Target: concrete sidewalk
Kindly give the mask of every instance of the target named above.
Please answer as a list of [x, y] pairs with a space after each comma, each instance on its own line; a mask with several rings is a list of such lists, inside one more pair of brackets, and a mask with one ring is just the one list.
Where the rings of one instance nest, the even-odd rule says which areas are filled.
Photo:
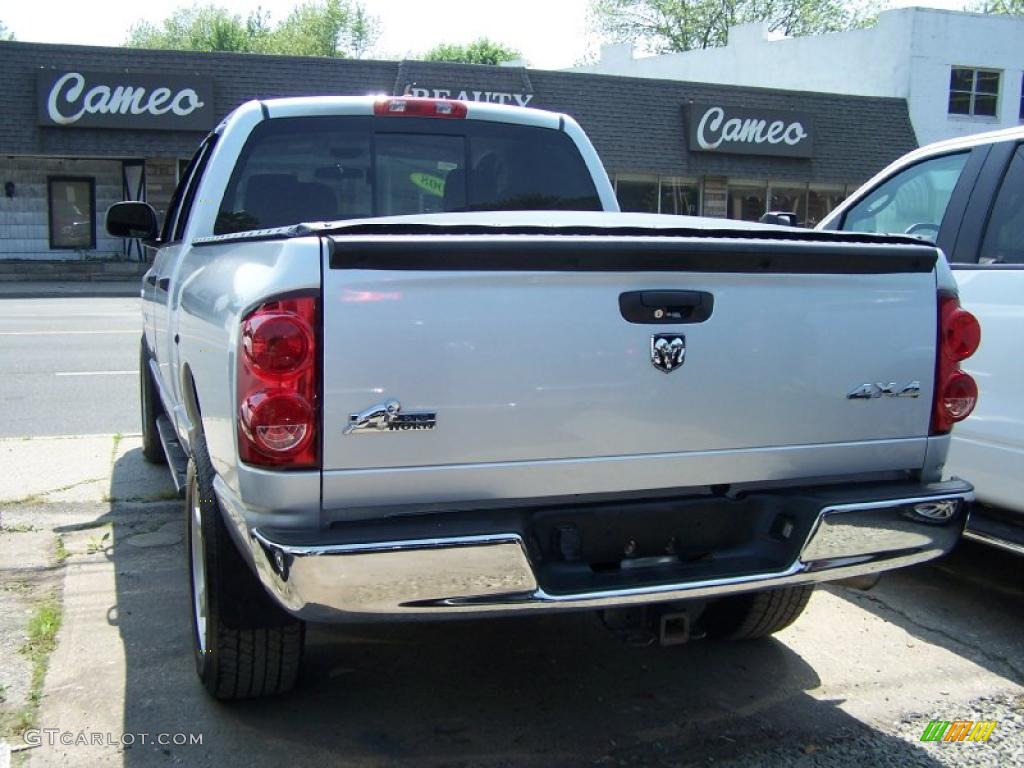
[[[122, 646], [115, 627], [112, 638], [100, 631], [100, 642], [113, 644], [113, 663], [104, 658], [98, 666], [82, 666], [94, 651], [83, 652], [83, 628], [92, 626], [79, 616], [98, 609], [101, 623], [106, 624], [110, 605], [118, 606], [107, 585], [86, 581], [65, 587], [68, 564], [74, 560], [88, 561], [87, 571], [106, 561], [116, 530], [119, 544], [129, 537], [132, 551], [140, 551], [140, 564], [154, 548], [172, 549], [182, 541], [181, 505], [165, 467], [148, 464], [142, 457], [140, 435], [89, 435], [76, 437], [0, 438], [0, 519], [0, 666], [0, 758], [5, 740], [20, 750], [25, 748], [19, 733], [26, 728], [46, 720], [40, 709], [46, 660], [34, 658], [23, 649], [42, 640], [31, 640], [32, 622], [56, 612], [58, 624], [62, 602], [67, 615], [57, 646], [70, 657], [50, 667], [57, 686], [45, 707], [58, 706], [65, 697], [64, 682], [79, 673], [88, 680], [99, 674], [113, 682], [119, 680], [116, 654]], [[86, 721], [110, 726], [93, 705], [85, 715]], [[77, 679], [75, 690], [87, 689], [94, 703], [96, 689]], [[84, 598], [74, 590], [81, 583], [91, 592]], [[123, 696], [118, 688], [111, 701]], [[119, 716], [121, 706], [112, 709]]]
[[0, 299], [9, 298], [51, 298], [74, 297], [139, 297], [142, 283], [137, 279], [127, 280], [92, 281], [0, 281]]
[[64, 437], [0, 438], [0, 462], [8, 470], [0, 475], [0, 507], [30, 503], [79, 502], [144, 502], [166, 500], [176, 496], [167, 467], [146, 463], [141, 456], [141, 435], [88, 435]]

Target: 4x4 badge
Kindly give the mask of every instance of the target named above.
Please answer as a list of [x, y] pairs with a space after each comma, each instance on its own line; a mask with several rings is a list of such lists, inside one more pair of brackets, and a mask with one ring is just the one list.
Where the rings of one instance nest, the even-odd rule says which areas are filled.
[[356, 434], [369, 434], [385, 432], [434, 430], [436, 423], [436, 412], [418, 412], [402, 413], [399, 401], [392, 399], [371, 407], [360, 413], [350, 415], [349, 423], [343, 430], [343, 435]]
[[685, 360], [685, 336], [681, 334], [654, 334], [651, 338], [651, 362], [655, 368], [665, 373], [669, 373], [682, 366]]

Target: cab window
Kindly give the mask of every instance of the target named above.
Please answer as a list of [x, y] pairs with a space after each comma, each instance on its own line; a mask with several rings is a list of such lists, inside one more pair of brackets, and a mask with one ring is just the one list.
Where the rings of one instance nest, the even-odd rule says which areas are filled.
[[213, 233], [220, 234], [312, 222], [383, 216], [448, 212], [511, 210], [601, 210], [600, 201], [586, 164], [569, 136], [559, 130], [477, 121], [443, 121], [415, 118], [373, 118], [366, 116], [280, 118], [264, 121], [253, 130], [237, 162], [219, 209]]
[[916, 164], [884, 182], [848, 211], [844, 218], [842, 229], [848, 231], [906, 234], [916, 235], [932, 240], [936, 239], [952, 194], [970, 152], [961, 152], [928, 159]]

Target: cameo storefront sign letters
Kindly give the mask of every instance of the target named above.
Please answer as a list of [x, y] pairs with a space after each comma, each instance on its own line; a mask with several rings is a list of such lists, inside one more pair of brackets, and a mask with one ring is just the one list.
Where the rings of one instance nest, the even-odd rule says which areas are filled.
[[91, 72], [72, 69], [40, 71], [37, 76], [37, 123], [44, 126], [206, 131], [212, 129], [216, 122], [213, 99], [213, 81], [209, 78], [167, 74]]
[[813, 152], [813, 122], [806, 114], [729, 107], [711, 104], [690, 104], [687, 113], [689, 146], [690, 151], [794, 157], [811, 157]]

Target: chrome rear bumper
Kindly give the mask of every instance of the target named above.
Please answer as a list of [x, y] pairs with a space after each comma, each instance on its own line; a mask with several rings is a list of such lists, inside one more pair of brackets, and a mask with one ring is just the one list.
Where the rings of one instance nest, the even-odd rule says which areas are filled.
[[310, 621], [340, 621], [393, 620], [545, 610], [574, 610], [704, 598], [867, 575], [927, 561], [949, 552], [960, 537], [973, 491], [967, 483], [956, 481], [919, 487], [920, 493], [881, 500], [831, 504], [822, 508], [797, 558], [781, 571], [730, 575], [719, 578], [651, 584], [611, 590], [557, 594], [546, 591], [539, 582], [521, 534], [513, 533], [413, 539], [352, 544], [318, 543], [315, 535], [307, 541], [283, 531], [252, 529], [249, 539], [254, 563], [263, 585], [294, 615]]

